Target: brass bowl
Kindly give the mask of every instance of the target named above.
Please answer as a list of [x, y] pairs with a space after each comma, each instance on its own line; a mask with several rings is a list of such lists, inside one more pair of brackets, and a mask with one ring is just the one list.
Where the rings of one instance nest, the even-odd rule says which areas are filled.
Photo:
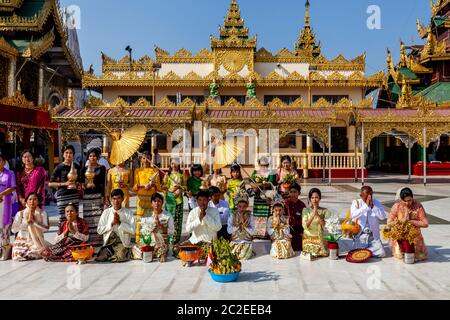
[[86, 263], [88, 260], [92, 259], [95, 249], [91, 246], [85, 246], [81, 248], [80, 248], [77, 250], [72, 251], [72, 257], [80, 264]]

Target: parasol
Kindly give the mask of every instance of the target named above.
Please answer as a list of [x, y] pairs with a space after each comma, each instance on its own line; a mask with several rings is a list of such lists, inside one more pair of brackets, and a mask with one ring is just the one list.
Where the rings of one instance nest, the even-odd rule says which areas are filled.
[[242, 147], [238, 147], [234, 142], [230, 143], [224, 143], [217, 145], [215, 149], [215, 153], [213, 161], [213, 169], [216, 170], [221, 169], [234, 162], [239, 156], [242, 153], [243, 149]]
[[112, 148], [111, 152], [110, 161], [113, 165], [118, 165], [124, 162], [128, 159], [137, 151], [138, 151], [146, 136], [147, 128], [143, 125], [138, 125], [133, 127], [122, 132], [111, 132], [110, 134], [112, 138]]

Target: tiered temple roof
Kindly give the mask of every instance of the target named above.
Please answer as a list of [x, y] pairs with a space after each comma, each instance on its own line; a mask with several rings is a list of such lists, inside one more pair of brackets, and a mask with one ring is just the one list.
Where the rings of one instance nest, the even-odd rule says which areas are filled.
[[[73, 85], [76, 86], [80, 84], [82, 72], [82, 66], [81, 59], [78, 54], [69, 48], [69, 37], [73, 36], [67, 27], [64, 20], [57, 0], [0, 0], [0, 54], [7, 57], [39, 59], [46, 55], [45, 59], [49, 61], [49, 66], [52, 66], [51, 61], [59, 61], [58, 67], [58, 71], [73, 81]], [[67, 63], [61, 64], [62, 59]]]
[[[224, 25], [220, 27], [219, 37], [211, 37], [211, 49], [205, 48], [194, 54], [183, 48], [172, 54], [159, 47], [155, 47], [155, 60], [146, 55], [138, 60], [130, 61], [128, 55], [116, 60], [102, 53], [102, 74], [85, 73], [83, 80], [83, 87], [100, 91], [107, 87], [150, 87], [154, 85], [158, 87], [199, 87], [208, 88], [213, 79], [219, 80], [221, 87], [233, 87], [244, 86], [251, 77], [258, 87], [363, 87], [367, 89], [377, 88], [381, 86], [384, 76], [383, 72], [368, 76], [365, 73], [365, 53], [353, 59], [347, 59], [341, 55], [329, 60], [321, 54], [321, 48], [311, 27], [309, 10], [311, 5], [307, 0], [305, 7], [305, 24], [293, 51], [283, 48], [274, 54], [264, 48], [256, 49], [257, 45], [256, 36], [250, 37], [248, 28], [246, 27], [236, 0], [232, 0], [227, 15], [224, 20]], [[276, 64], [289, 64], [289, 70], [282, 72], [275, 67]], [[162, 68], [155, 76], [153, 69], [155, 63], [162, 64]]]
[[425, 45], [415, 45], [407, 47], [402, 41], [400, 45], [400, 61], [395, 66], [392, 57], [391, 53], [388, 49], [387, 63], [388, 71], [385, 88], [381, 93], [381, 98], [379, 104], [380, 107], [395, 106], [399, 108], [410, 107], [422, 103], [430, 103], [444, 107], [450, 106], [450, 77], [446, 71], [450, 68], [450, 0], [440, 0], [436, 3], [432, 0], [430, 0], [431, 12], [431, 18], [428, 26], [425, 26], [417, 19], [417, 27], [419, 35], [425, 41]]

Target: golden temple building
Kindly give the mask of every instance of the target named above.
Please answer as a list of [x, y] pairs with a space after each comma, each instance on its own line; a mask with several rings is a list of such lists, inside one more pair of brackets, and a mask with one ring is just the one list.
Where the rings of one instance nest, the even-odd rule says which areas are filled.
[[[101, 93], [101, 98], [91, 96], [83, 107], [63, 111], [53, 118], [61, 127], [64, 141], [80, 141], [83, 146], [95, 138], [101, 140], [105, 152], [109, 151], [108, 130], [126, 128], [142, 123], [148, 128], [148, 141], [144, 147], [149, 150], [158, 149], [162, 159], [162, 168], [168, 168], [173, 147], [180, 138], [174, 131], [181, 128], [190, 133], [191, 139], [198, 138], [189, 152], [184, 154], [183, 163], [186, 167], [193, 163], [208, 164], [207, 151], [211, 141], [208, 129], [216, 129], [225, 134], [232, 129], [244, 142], [245, 150], [241, 159], [244, 166], [255, 167], [260, 156], [270, 156], [273, 168], [279, 165], [281, 155], [290, 155], [306, 177], [354, 177], [356, 168], [359, 176], [364, 172], [365, 154], [371, 155], [371, 140], [382, 134], [404, 132], [420, 144], [431, 141], [433, 135], [448, 132], [449, 118], [445, 109], [434, 110], [437, 106], [425, 97], [408, 96], [410, 91], [401, 91], [397, 106], [390, 94], [385, 100], [394, 104], [389, 108], [375, 109], [373, 98], [367, 98], [372, 91], [380, 89], [378, 104], [389, 88], [392, 74], [378, 73], [370, 75], [365, 73], [365, 53], [349, 59], [339, 54], [332, 60], [322, 55], [321, 47], [313, 30], [309, 11], [310, 3], [306, 1], [304, 23], [293, 49], [283, 48], [275, 53], [258, 46], [256, 38], [245, 25], [237, 1], [232, 0], [219, 35], [210, 39], [210, 47], [193, 53], [183, 48], [172, 54], [159, 47], [155, 47], [155, 58], [147, 56], [133, 60], [130, 55], [117, 60], [102, 53], [102, 71], [100, 76], [88, 71], [83, 74], [83, 88]], [[422, 129], [430, 124], [425, 121], [417, 122], [426, 113], [432, 119], [439, 118], [442, 125], [424, 138]], [[275, 153], [270, 151], [271, 139], [265, 132], [268, 128], [278, 130], [279, 148]], [[434, 51], [429, 51], [428, 58], [413, 65], [425, 63], [435, 56]], [[447, 7], [448, 1], [440, 1], [437, 10]], [[432, 38], [433, 45], [443, 50], [439, 40]], [[409, 55], [407, 63], [412, 64], [413, 57]], [[406, 79], [406, 88], [413, 84]], [[443, 26], [448, 29], [448, 23], [444, 21]], [[397, 77], [396, 81], [404, 81], [402, 77]]]

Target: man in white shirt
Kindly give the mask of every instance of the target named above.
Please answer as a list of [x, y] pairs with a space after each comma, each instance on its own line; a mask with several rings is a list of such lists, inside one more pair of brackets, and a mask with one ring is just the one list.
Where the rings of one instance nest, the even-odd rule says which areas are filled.
[[131, 256], [131, 239], [135, 232], [135, 219], [131, 210], [122, 207], [124, 196], [123, 190], [116, 189], [111, 192], [111, 199], [112, 207], [104, 210], [99, 221], [97, 231], [101, 236], [102, 234], [104, 243], [97, 256], [96, 261], [101, 262], [109, 261], [114, 262], [124, 262], [130, 260]]
[[217, 233], [222, 227], [219, 211], [215, 208], [208, 206], [209, 198], [209, 192], [205, 190], [200, 190], [197, 195], [197, 207], [191, 210], [188, 217], [186, 225], [186, 231], [192, 234], [189, 239], [179, 244], [180, 247], [185, 246], [190, 246], [194, 245], [204, 249], [201, 259], [204, 259], [208, 253], [209, 246], [217, 236]]
[[[219, 212], [221, 222], [222, 226], [221, 230], [218, 231], [217, 236], [218, 240], [222, 237], [227, 240], [231, 240], [231, 235], [227, 231], [228, 219], [230, 214], [230, 210], [228, 201], [221, 200], [221, 192], [219, 188], [212, 185], [209, 189], [210, 200], [208, 206], [212, 208], [216, 208]], [[198, 206], [195, 198], [191, 197], [189, 200], [189, 204], [191, 208], [195, 208]]]
[[385, 252], [380, 237], [380, 232], [379, 221], [387, 218], [383, 207], [379, 201], [373, 198], [373, 189], [369, 186], [365, 186], [361, 188], [360, 199], [353, 201], [351, 208], [351, 217], [353, 220], [357, 220], [360, 227], [360, 232], [356, 235], [354, 243], [354, 248], [367, 248], [372, 251], [373, 255], [376, 257], [385, 257]]

